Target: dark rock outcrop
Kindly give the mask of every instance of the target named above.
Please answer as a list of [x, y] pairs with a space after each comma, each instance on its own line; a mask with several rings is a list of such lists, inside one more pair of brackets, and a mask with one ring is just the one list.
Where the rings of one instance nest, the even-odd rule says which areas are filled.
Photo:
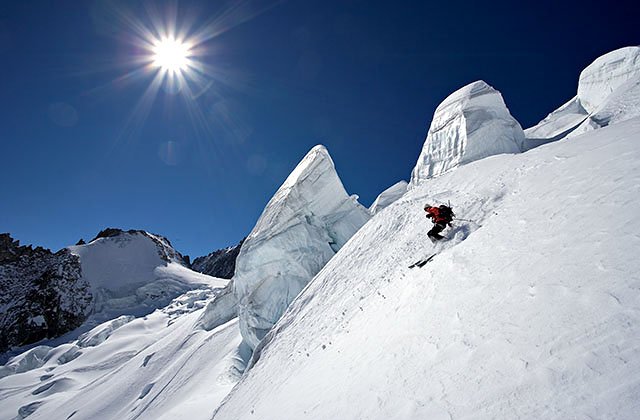
[[235, 263], [243, 243], [246, 238], [244, 238], [235, 246], [217, 250], [205, 256], [195, 258], [191, 265], [192, 269], [199, 272], [216, 277], [225, 279], [229, 279], [233, 277], [235, 269]]
[[20, 346], [36, 342], [42, 339], [57, 337], [81, 325], [89, 312], [92, 300], [90, 285], [82, 279], [80, 260], [65, 248], [55, 253], [41, 247], [20, 246], [18, 241], [12, 239], [8, 233], [0, 234], [0, 332], [0, 354], [13, 347]]

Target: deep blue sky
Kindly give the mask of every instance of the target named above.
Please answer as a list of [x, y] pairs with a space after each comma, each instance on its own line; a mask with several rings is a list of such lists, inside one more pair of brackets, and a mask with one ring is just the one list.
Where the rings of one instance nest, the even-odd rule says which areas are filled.
[[[598, 56], [617, 48], [640, 43], [637, 19], [639, 8], [632, 2], [515, 2], [307, 0], [281, 2], [241, 24], [242, 19], [263, 8], [264, 2], [244, 7], [223, 22], [239, 24], [203, 45], [201, 59], [214, 70], [207, 90], [193, 102], [205, 117], [205, 122], [194, 123], [181, 96], [161, 90], [146, 119], [134, 110], [152, 75], [118, 80], [133, 68], [132, 59], [141, 52], [128, 42], [134, 34], [110, 12], [121, 12], [145, 26], [151, 21], [142, 3], [94, 1], [31, 1], [0, 2], [0, 231], [7, 231], [24, 244], [42, 245], [54, 250], [94, 236], [103, 227], [141, 228], [167, 236], [178, 250], [193, 257], [236, 242], [250, 231], [268, 200], [305, 153], [318, 142], [327, 146], [348, 192], [357, 194], [367, 207], [380, 191], [401, 179], [407, 179], [420, 151], [435, 107], [453, 90], [480, 78], [500, 90], [512, 114], [525, 128], [533, 125], [575, 94], [579, 72]], [[192, 16], [196, 29], [238, 1], [186, 1], [178, 3], [179, 17]], [[158, 11], [168, 10], [164, 3], [155, 1]]]

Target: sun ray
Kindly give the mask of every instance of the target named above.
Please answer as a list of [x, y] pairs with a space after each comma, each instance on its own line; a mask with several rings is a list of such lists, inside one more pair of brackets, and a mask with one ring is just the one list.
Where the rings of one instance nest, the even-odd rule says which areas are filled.
[[195, 9], [185, 10], [178, 8], [178, 2], [169, 0], [160, 7], [156, 2], [143, 0], [136, 7], [127, 2], [101, 4], [98, 14], [102, 20], [95, 22], [105, 33], [129, 44], [128, 56], [117, 63], [130, 67], [108, 85], [98, 86], [96, 91], [105, 91], [114, 86], [121, 88], [126, 84], [150, 79], [149, 84], [131, 111], [113, 146], [134, 141], [139, 137], [159, 95], [164, 92], [166, 105], [171, 106], [176, 101], [180, 101], [193, 130], [202, 156], [213, 161], [206, 167], [222, 171], [228, 160], [220, 158], [222, 151], [240, 153], [243, 142], [252, 130], [235, 107], [233, 111], [217, 104], [234, 103], [226, 95], [238, 92], [246, 92], [251, 88], [250, 78], [237, 69], [218, 65], [215, 58], [219, 52], [224, 51], [224, 46], [217, 46], [211, 41], [220, 35], [258, 16], [281, 2], [277, 0], [231, 0], [220, 7], [212, 19], [204, 20]]

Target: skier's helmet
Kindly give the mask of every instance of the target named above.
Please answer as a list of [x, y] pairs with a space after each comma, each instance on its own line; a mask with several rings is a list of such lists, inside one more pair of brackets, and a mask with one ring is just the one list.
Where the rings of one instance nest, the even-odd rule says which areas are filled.
[[424, 210], [426, 210], [431, 207], [431, 205], [427, 203], [427, 204], [424, 205]]

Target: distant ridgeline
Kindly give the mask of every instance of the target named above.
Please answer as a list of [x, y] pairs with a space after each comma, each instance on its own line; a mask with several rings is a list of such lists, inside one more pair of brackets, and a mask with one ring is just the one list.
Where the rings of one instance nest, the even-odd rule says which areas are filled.
[[191, 267], [193, 270], [215, 277], [226, 279], [230, 279], [233, 277], [235, 269], [236, 261], [242, 245], [246, 238], [243, 238], [237, 245], [217, 250], [205, 256], [198, 257], [193, 260]]

